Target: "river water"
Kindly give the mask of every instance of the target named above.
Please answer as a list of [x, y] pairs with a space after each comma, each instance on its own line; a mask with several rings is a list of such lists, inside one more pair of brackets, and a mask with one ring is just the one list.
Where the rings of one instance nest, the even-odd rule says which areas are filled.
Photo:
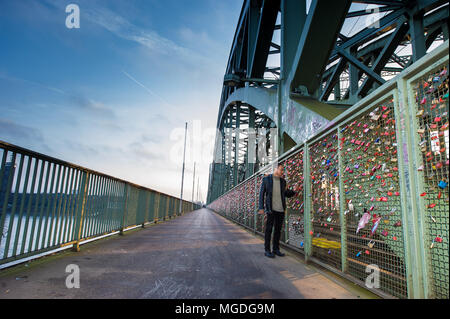
[[[47, 217], [42, 217], [42, 222], [40, 216], [29, 216], [27, 222], [27, 216], [23, 216], [20, 220], [16, 214], [13, 218], [11, 227], [10, 225], [11, 219], [10, 213], [5, 216], [5, 221], [1, 238], [0, 239], [0, 260], [12, 256], [14, 252], [14, 246], [17, 244], [16, 255], [49, 247], [55, 244], [59, 244], [71, 241], [75, 225], [75, 217], [61, 217], [57, 220], [56, 216], [53, 220], [53, 224], [51, 221], [51, 215], [46, 223]], [[5, 256], [7, 236], [9, 232], [12, 234], [9, 245], [8, 252]], [[97, 218], [93, 217], [91, 218], [86, 218], [85, 222], [89, 224]], [[16, 236], [17, 230], [20, 226], [20, 229], [17, 238]], [[39, 224], [41, 224], [40, 232], [37, 234], [39, 228]], [[33, 226], [34, 222], [34, 231], [32, 232]], [[50, 239], [50, 245], [48, 244]]]

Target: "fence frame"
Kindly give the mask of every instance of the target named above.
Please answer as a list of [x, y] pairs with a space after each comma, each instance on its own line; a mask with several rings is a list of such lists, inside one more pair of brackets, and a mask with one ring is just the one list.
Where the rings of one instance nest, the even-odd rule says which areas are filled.
[[[378, 289], [369, 289], [347, 273], [346, 228], [344, 214], [342, 175], [343, 166], [341, 149], [339, 142], [341, 129], [344, 125], [388, 98], [392, 96], [394, 108], [395, 132], [397, 151], [399, 186], [401, 209], [405, 274], [408, 298], [433, 298], [431, 286], [431, 270], [428, 261], [430, 260], [429, 251], [423, 240], [426, 226], [420, 211], [424, 209], [424, 204], [419, 195], [423, 185], [417, 170], [420, 152], [416, 146], [418, 141], [416, 135], [417, 127], [413, 112], [414, 100], [411, 84], [422, 75], [448, 62], [449, 39], [441, 45], [410, 66], [394, 78], [385, 83], [373, 92], [334, 119], [312, 137], [282, 154], [276, 159], [260, 169], [247, 179], [230, 189], [207, 206], [209, 208], [242, 185], [253, 178], [255, 179], [255, 212], [253, 232], [261, 234], [257, 229], [257, 207], [258, 199], [257, 178], [275, 163], [286, 159], [303, 150], [303, 171], [304, 185], [303, 189], [304, 203], [304, 257], [306, 262], [312, 261], [340, 275], [385, 298], [394, 297]], [[312, 205], [311, 200], [310, 157], [309, 148], [312, 144], [335, 131], [338, 135], [339, 203], [339, 209], [341, 228], [341, 269], [337, 270], [318, 260], [312, 256], [312, 238], [308, 232], [312, 229], [311, 216]], [[288, 243], [283, 245], [298, 251], [302, 251]], [[230, 219], [229, 214], [218, 213]]]
[[[160, 198], [165, 200], [163, 221], [176, 215], [170, 216], [169, 208], [181, 203], [184, 214], [192, 208], [199, 209], [200, 205], [145, 187], [74, 164], [0, 140], [0, 149], [3, 153], [0, 163], [0, 181], [4, 180], [7, 163], [13, 163], [14, 167], [7, 172], [4, 202], [0, 202], [0, 224], [3, 238], [3, 228], [7, 226], [4, 251], [0, 259], [0, 266], [27, 259], [71, 246], [73, 251], [80, 251], [80, 243], [116, 233], [123, 235], [125, 231], [141, 226], [158, 222], [159, 218]], [[133, 207], [136, 215], [132, 223], [128, 222], [129, 200], [132, 192], [136, 193], [136, 202]], [[32, 201], [36, 207], [30, 224], [30, 213]], [[92, 209], [96, 209], [89, 221], [87, 214]], [[9, 214], [8, 204], [12, 198], [13, 205]], [[70, 190], [78, 190], [77, 194], [69, 194]], [[31, 232], [31, 237], [27, 243], [26, 235]], [[17, 199], [20, 195], [21, 203], [17, 206]], [[21, 218], [15, 225], [14, 217]], [[7, 215], [9, 215], [8, 225], [5, 225]], [[22, 217], [26, 218], [22, 229]], [[19, 240], [23, 240], [19, 249], [18, 244]], [[17, 229], [12, 232], [13, 223]], [[0, 192], [4, 185], [0, 182]], [[6, 158], [11, 155], [11, 162]], [[29, 203], [25, 206], [26, 197]], [[17, 165], [18, 155], [20, 159]], [[117, 223], [119, 217], [121, 222]]]

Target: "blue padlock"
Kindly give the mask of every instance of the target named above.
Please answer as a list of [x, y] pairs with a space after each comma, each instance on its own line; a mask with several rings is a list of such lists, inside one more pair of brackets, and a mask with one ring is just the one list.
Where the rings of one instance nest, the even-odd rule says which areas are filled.
[[438, 188], [445, 189], [447, 187], [448, 183], [443, 181], [440, 181], [438, 185], [440, 187]]

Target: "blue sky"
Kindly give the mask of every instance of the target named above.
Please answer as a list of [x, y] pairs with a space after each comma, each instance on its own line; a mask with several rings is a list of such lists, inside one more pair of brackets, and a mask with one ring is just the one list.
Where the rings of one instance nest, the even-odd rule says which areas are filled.
[[[0, 0], [0, 140], [21, 146], [176, 196], [180, 193], [184, 123], [189, 125], [184, 198], [191, 199], [193, 166], [196, 160], [202, 196], [206, 200], [209, 167], [212, 157], [212, 142], [214, 135], [208, 135], [205, 129], [213, 130], [216, 124], [224, 73], [243, 0], [85, 0], [77, 1], [55, 0]], [[68, 14], [64, 10], [72, 2], [80, 7], [80, 29], [68, 29], [65, 24]], [[365, 24], [365, 17], [346, 20], [342, 32], [347, 35], [357, 33]], [[194, 123], [200, 123], [205, 139], [196, 149], [191, 141]], [[355, 4], [351, 10], [362, 10], [366, 5]], [[274, 41], [279, 43], [279, 32], [275, 32]]]
[[[175, 144], [170, 135], [176, 129], [183, 129], [185, 121], [191, 127], [194, 120], [201, 121], [202, 128], [215, 128], [223, 77], [232, 40], [243, 0], [218, 1], [214, 0], [101, 0], [70, 1], [48, 0], [1, 0], [0, 8], [0, 139], [24, 147], [174, 195], [179, 197], [181, 176], [181, 161], [175, 162], [168, 157]], [[65, 25], [67, 14], [64, 9], [72, 2], [80, 7], [80, 29], [68, 29]], [[185, 180], [184, 198], [191, 199], [193, 159], [188, 152]], [[203, 161], [197, 165], [203, 199], [207, 196], [208, 163]]]

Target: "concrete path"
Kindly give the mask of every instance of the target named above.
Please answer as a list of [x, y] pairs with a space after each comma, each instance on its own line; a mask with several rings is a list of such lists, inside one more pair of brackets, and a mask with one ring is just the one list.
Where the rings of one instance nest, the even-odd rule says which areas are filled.
[[[124, 236], [113, 236], [83, 245], [78, 253], [66, 251], [31, 262], [27, 266], [23, 265], [0, 271], [0, 298], [162, 298], [166, 299], [267, 298], [372, 298], [372, 295], [350, 283], [345, 282], [304, 263], [296, 254], [287, 252], [287, 256], [270, 259], [264, 256], [263, 240], [222, 217], [206, 209], [202, 209], [162, 223], [141, 229], [126, 232]], [[80, 272], [80, 288], [67, 289], [66, 284], [66, 267], [70, 264], [78, 265]]]

